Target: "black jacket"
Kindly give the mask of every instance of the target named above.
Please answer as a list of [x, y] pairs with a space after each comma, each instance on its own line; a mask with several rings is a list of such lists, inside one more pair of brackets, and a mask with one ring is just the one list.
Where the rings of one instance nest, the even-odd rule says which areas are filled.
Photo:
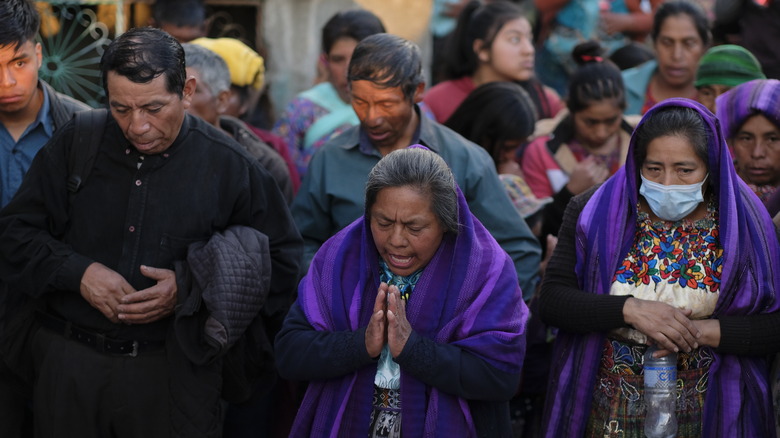
[[[269, 239], [271, 274], [268, 298], [262, 306], [266, 327], [279, 328], [296, 289], [302, 250], [302, 241], [289, 213], [285, 200], [268, 172], [238, 144], [216, 128], [193, 116], [187, 115], [174, 142], [163, 154], [142, 155], [127, 141], [114, 119], [108, 121], [90, 176], [74, 197], [67, 190], [69, 152], [73, 142], [74, 128], [72, 121], [56, 131], [50, 142], [37, 154], [16, 196], [0, 213], [0, 278], [9, 288], [8, 296], [27, 296], [42, 299], [50, 313], [84, 328], [115, 339], [165, 340], [173, 318], [169, 317], [152, 323], [132, 325], [113, 323], [90, 305], [79, 293], [81, 278], [89, 265], [97, 261], [119, 273], [138, 291], [156, 283], [141, 274], [140, 264], [173, 270], [176, 261], [184, 260], [190, 244], [207, 240], [216, 233], [234, 225], [242, 225], [262, 231]], [[221, 375], [217, 373], [219, 380], [199, 379], [199, 384], [220, 393]], [[190, 363], [193, 372], [208, 374], [208, 370]], [[203, 405], [209, 411], [218, 410], [218, 405]], [[201, 412], [184, 412], [193, 418]]]
[[222, 115], [219, 119], [220, 127], [242, 146], [266, 168], [276, 182], [288, 203], [291, 204], [293, 199], [294, 194], [292, 181], [286, 163], [280, 154], [251, 131], [244, 122], [234, 117], [226, 116]]
[[280, 326], [296, 289], [302, 244], [283, 197], [267, 171], [230, 138], [197, 117], [187, 115], [176, 139], [164, 153], [143, 156], [127, 141], [115, 121], [109, 119], [89, 178], [73, 198], [67, 190], [68, 158], [74, 132], [72, 122], [60, 129], [36, 157], [16, 197], [0, 213], [0, 276], [12, 290], [44, 299], [53, 313], [80, 326], [118, 339], [163, 340], [167, 334], [168, 319], [149, 324], [131, 325], [112, 323], [83, 299], [78, 292], [84, 271], [92, 262], [99, 262], [119, 273], [138, 291], [152, 286], [155, 282], [141, 274], [139, 265], [173, 269], [175, 261], [184, 259], [190, 243], [206, 241], [215, 233], [234, 225], [244, 225], [260, 230], [269, 237], [272, 265], [270, 294], [266, 307]]
[[77, 112], [91, 109], [90, 106], [69, 96], [58, 92], [43, 80], [39, 80], [39, 84], [48, 93], [50, 100], [50, 110], [55, 131], [64, 126], [73, 116]]
[[[170, 368], [179, 371], [171, 374], [170, 390], [173, 406], [171, 410], [174, 435], [188, 438], [218, 436], [221, 417], [218, 412], [205, 408], [217, 404], [220, 397], [232, 402], [243, 401], [251, 395], [251, 390], [260, 378], [269, 390], [276, 377], [271, 346], [265, 331], [261, 309], [268, 295], [271, 273], [271, 262], [267, 236], [252, 228], [243, 226], [234, 226], [216, 234], [206, 243], [198, 242], [190, 246], [186, 261], [176, 262], [178, 298], [174, 320], [168, 335], [167, 350]], [[198, 385], [198, 379], [212, 381], [213, 385]]]

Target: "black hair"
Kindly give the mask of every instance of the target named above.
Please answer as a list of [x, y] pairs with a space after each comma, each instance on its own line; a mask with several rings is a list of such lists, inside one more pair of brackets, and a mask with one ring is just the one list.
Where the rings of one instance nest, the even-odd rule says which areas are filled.
[[27, 42], [35, 39], [40, 27], [40, 17], [32, 1], [28, 0], [2, 0], [0, 3], [0, 47], [13, 45], [14, 50], [18, 50], [20, 46]]
[[[524, 220], [529, 228], [533, 230], [533, 229], [538, 223], [542, 223], [545, 218], [545, 205], [529, 216], [525, 217]], [[546, 236], [546, 234], [553, 234], [551, 233], [546, 233], [542, 232], [540, 236], [534, 236], [539, 240], [543, 250], [543, 255], [546, 254], [547, 248], [546, 242], [546, 238], [541, 239], [542, 236]]]
[[492, 2], [484, 5], [478, 1], [471, 1], [464, 8], [459, 15], [456, 27], [452, 34], [445, 49], [445, 66], [444, 73], [447, 78], [452, 79], [473, 75], [479, 65], [479, 60], [473, 46], [475, 40], [482, 40], [483, 46], [487, 48], [491, 47], [496, 36], [507, 22], [520, 18], [526, 18], [522, 10], [514, 3], [503, 1]]
[[635, 67], [656, 57], [652, 49], [645, 44], [633, 41], [614, 51], [608, 58], [621, 70], [624, 70]]
[[672, 136], [684, 138], [692, 145], [696, 154], [705, 164], [709, 170], [708, 146], [712, 135], [700, 114], [694, 109], [685, 107], [671, 106], [657, 110], [643, 120], [642, 124], [637, 127], [634, 133], [635, 143], [633, 157], [637, 172], [637, 179], [639, 179], [640, 170], [646, 158], [649, 145], [655, 139], [666, 136]]
[[[245, 104], [250, 101], [251, 95], [251, 86], [247, 85], [243, 86], [239, 86], [232, 83], [230, 87], [237, 96], [241, 105]], [[248, 110], [251, 111], [251, 109]]]
[[497, 168], [503, 146], [509, 141], [517, 140], [523, 142], [533, 134], [536, 121], [538, 117], [533, 100], [524, 89], [516, 83], [503, 81], [485, 83], [471, 92], [444, 124], [464, 137], [486, 149], [493, 159]]
[[101, 59], [101, 76], [106, 96], [108, 96], [107, 78], [109, 71], [123, 76], [136, 83], [148, 83], [160, 75], [164, 75], [166, 80], [166, 90], [171, 93], [182, 96], [186, 76], [184, 51], [180, 43], [166, 32], [156, 28], [148, 27], [132, 28], [117, 38], [108, 46]]
[[365, 38], [355, 47], [348, 69], [348, 82], [367, 80], [381, 87], [388, 88], [400, 87], [406, 99], [412, 101], [418, 86], [424, 83], [420, 50], [416, 44], [398, 36], [385, 33], [378, 33]]
[[323, 53], [328, 54], [338, 39], [345, 38], [351, 38], [359, 42], [370, 35], [387, 32], [386, 31], [381, 21], [376, 15], [369, 11], [361, 9], [352, 9], [339, 12], [332, 16], [324, 26], [322, 30], [322, 47]]
[[157, 26], [161, 26], [163, 23], [167, 23], [182, 27], [186, 26], [191, 27], [199, 27], [205, 25], [206, 17], [206, 13], [204, 4], [202, 0], [156, 0], [153, 6], [153, 17]]
[[688, 15], [691, 19], [701, 39], [704, 46], [708, 46], [711, 40], [710, 25], [709, 21], [703, 9], [697, 4], [691, 1], [678, 0], [668, 1], [661, 4], [655, 13], [651, 35], [653, 42], [656, 42], [662, 26], [668, 17], [682, 15]]
[[577, 45], [572, 52], [572, 56], [579, 66], [570, 79], [567, 100], [567, 107], [572, 114], [588, 108], [593, 103], [608, 99], [614, 99], [616, 103], [622, 110], [626, 108], [625, 90], [621, 72], [612, 62], [603, 57], [604, 51], [598, 42], [590, 40]]

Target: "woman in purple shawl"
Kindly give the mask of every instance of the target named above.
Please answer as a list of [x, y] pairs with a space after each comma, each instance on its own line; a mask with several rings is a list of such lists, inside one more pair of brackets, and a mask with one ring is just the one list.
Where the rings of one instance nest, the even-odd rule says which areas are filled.
[[717, 100], [717, 116], [720, 121], [724, 135], [733, 152], [735, 165], [738, 174], [765, 204], [775, 192], [780, 184], [780, 81], [773, 79], [757, 79], [740, 85], [719, 96]]
[[299, 288], [299, 296], [276, 339], [277, 363], [282, 377], [310, 382], [293, 427], [292, 437], [429, 437], [433, 436], [498, 437], [510, 435], [508, 402], [518, 387], [525, 347], [524, 327], [528, 315], [511, 260], [471, 212], [446, 163], [436, 154], [419, 145], [387, 154], [372, 170], [366, 186], [366, 214], [327, 241], [316, 254]]
[[541, 295], [541, 319], [559, 328], [544, 419], [547, 437], [620, 436], [642, 436], [645, 415], [642, 358], [648, 343], [678, 352], [677, 413], [680, 436], [731, 437], [775, 437], [769, 379], [770, 355], [780, 350], [777, 292], [780, 288], [778, 243], [771, 220], [758, 199], [737, 176], [717, 119], [701, 105], [686, 99], [669, 99], [655, 106], [643, 118], [633, 134], [626, 166], [599, 187], [574, 198], [568, 207], [555, 252], [549, 264]]

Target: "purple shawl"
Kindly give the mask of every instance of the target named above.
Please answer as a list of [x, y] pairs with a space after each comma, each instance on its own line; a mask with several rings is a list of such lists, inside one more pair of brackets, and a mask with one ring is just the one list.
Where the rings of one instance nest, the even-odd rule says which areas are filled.
[[747, 118], [757, 113], [761, 113], [776, 125], [780, 127], [780, 81], [773, 79], [757, 79], [742, 84], [728, 91], [717, 98], [716, 103], [716, 112], [726, 139], [734, 138], [738, 129], [742, 126]]
[[[639, 125], [660, 108], [674, 106], [693, 108], [701, 115], [713, 136], [709, 146], [709, 168], [710, 180], [717, 183], [715, 190], [718, 202], [720, 242], [724, 249], [720, 293], [713, 317], [724, 315], [747, 315], [777, 311], [780, 306], [775, 294], [780, 288], [780, 278], [776, 273], [779, 257], [778, 244], [770, 218], [758, 199], [736, 174], [717, 119], [701, 105], [688, 99], [669, 99], [653, 107], [644, 117]], [[575, 268], [581, 289], [596, 294], [608, 294], [617, 268], [633, 244], [636, 228], [638, 188], [636, 167], [632, 158], [636, 140], [632, 137], [625, 166], [596, 191], [579, 216], [576, 231], [577, 262]], [[735, 356], [716, 353], [709, 372], [710, 376], [703, 412], [703, 437], [775, 437], [775, 432], [770, 391], [768, 360], [762, 357]], [[545, 414], [546, 437], [582, 437], [590, 411], [596, 373], [599, 366], [605, 333], [575, 334], [560, 331], [556, 342], [551, 380], [547, 397], [555, 403], [548, 403]]]
[[[525, 351], [525, 325], [528, 314], [511, 260], [480, 222], [471, 214], [462, 193], [458, 190], [460, 234], [446, 233], [433, 258], [425, 268], [407, 304], [407, 317], [414, 331], [439, 343], [455, 345], [476, 355], [502, 371], [515, 373], [520, 371]], [[316, 331], [354, 331], [368, 325], [379, 284], [379, 259], [370, 229], [368, 216], [363, 216], [335, 235], [320, 248], [299, 288], [299, 302], [308, 320]], [[295, 437], [367, 437], [377, 365], [371, 364], [351, 374], [331, 380], [310, 382], [291, 433]], [[401, 368], [402, 432], [405, 438], [429, 436], [475, 436], [474, 423], [466, 400], [430, 387]]]

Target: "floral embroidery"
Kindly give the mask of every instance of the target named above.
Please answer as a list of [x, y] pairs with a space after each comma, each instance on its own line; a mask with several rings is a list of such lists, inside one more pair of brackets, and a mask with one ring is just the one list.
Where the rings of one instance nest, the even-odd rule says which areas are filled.
[[607, 339], [604, 344], [602, 356], [602, 366], [611, 373], [619, 375], [636, 375], [641, 374], [643, 359], [643, 355], [646, 349], [646, 345], [634, 345], [611, 339]]
[[[640, 212], [637, 221], [637, 229], [632, 248], [616, 271], [612, 286], [620, 293], [643, 294], [651, 300], [656, 294], [659, 300], [666, 302], [691, 296], [703, 318], [709, 316], [720, 286], [723, 250], [718, 239], [717, 216], [713, 203], [709, 204], [707, 217], [697, 221], [652, 221], [647, 214]], [[618, 331], [604, 341], [600, 367], [598, 371], [586, 437], [642, 436], [645, 407], [643, 384], [643, 361], [647, 345]], [[700, 436], [702, 407], [708, 384], [708, 371], [714, 358], [710, 347], [700, 347], [689, 353], [678, 352], [677, 383], [678, 394], [677, 413], [680, 436]]]
[[706, 290], [716, 293], [719, 289], [722, 270], [722, 257], [723, 251], [718, 238], [717, 218], [714, 206], [710, 205], [708, 209], [709, 213], [707, 218], [694, 222], [686, 221], [668, 222], [662, 221], [652, 222], [646, 213], [639, 213], [637, 230], [635, 240], [636, 244], [618, 269], [613, 280], [620, 283], [635, 285], [666, 282], [670, 284], [678, 284], [683, 287]]
[[587, 158], [593, 156], [610, 171], [610, 175], [612, 175], [621, 167], [621, 159], [620, 134], [616, 132], [616, 145], [610, 153], [605, 155], [601, 155], [592, 153], [587, 149], [578, 141], [574, 140], [570, 141], [567, 145], [578, 162], [581, 162]]
[[328, 109], [320, 106], [305, 97], [296, 97], [289, 105], [274, 127], [273, 131], [287, 142], [290, 154], [302, 179], [308, 168], [309, 163], [314, 153], [329, 140], [350, 128], [350, 124], [344, 124], [335, 128], [332, 132], [317, 140], [307, 149], [304, 144], [305, 136], [308, 129], [319, 119], [330, 113]]
[[[643, 360], [647, 346], [642, 344], [631, 344], [623, 342], [619, 340], [607, 338], [603, 345], [601, 364], [604, 369], [610, 373], [619, 376], [624, 376], [639, 375], [643, 374]], [[703, 347], [692, 350], [690, 353], [682, 352], [678, 352], [678, 370], [692, 370], [696, 369], [707, 368], [712, 364], [713, 358], [711, 348]]]
[[748, 184], [752, 191], [759, 197], [761, 201], [765, 203], [774, 193], [778, 189], [774, 184], [762, 185], [761, 186], [753, 184]]
[[618, 421], [610, 421], [605, 432], [604, 438], [624, 438], [625, 434], [624, 430], [621, 429]]

